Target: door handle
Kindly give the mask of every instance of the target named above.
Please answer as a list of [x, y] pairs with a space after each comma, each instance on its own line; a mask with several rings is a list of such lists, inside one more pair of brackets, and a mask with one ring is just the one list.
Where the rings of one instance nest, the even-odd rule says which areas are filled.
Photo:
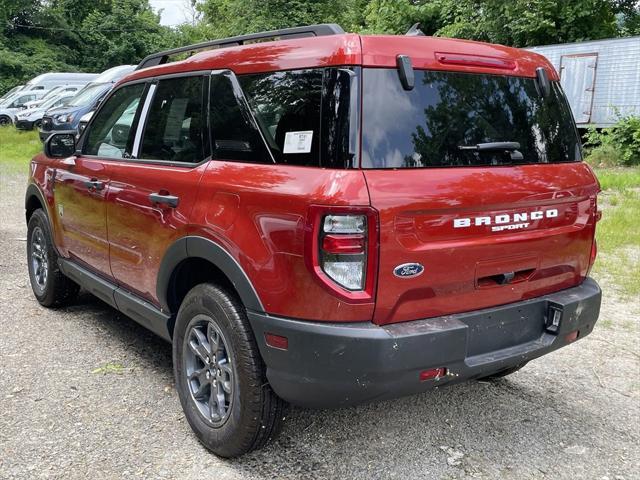
[[92, 179], [84, 182], [84, 185], [90, 190], [94, 190], [99, 191], [103, 189], [104, 189], [104, 184], [103, 182], [96, 179]]
[[172, 208], [176, 208], [179, 203], [179, 197], [168, 194], [159, 193], [159, 192], [157, 193], [153, 193], [149, 195], [149, 199], [152, 203], [156, 204], [165, 205]]

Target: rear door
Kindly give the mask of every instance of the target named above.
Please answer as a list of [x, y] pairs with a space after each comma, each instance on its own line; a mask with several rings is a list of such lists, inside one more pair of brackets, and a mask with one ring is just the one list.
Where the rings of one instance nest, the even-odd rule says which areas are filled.
[[152, 83], [140, 112], [140, 117], [132, 148], [132, 158], [109, 162], [111, 181], [108, 194], [107, 221], [109, 236], [111, 270], [118, 283], [142, 297], [156, 303], [156, 282], [161, 261], [170, 245], [177, 239], [186, 235], [190, 214], [196, 198], [199, 182], [209, 156], [208, 137], [206, 130], [206, 94], [208, 90], [208, 77], [200, 73], [159, 79]]
[[363, 166], [372, 204], [380, 214], [380, 258], [375, 323], [384, 324], [463, 312], [518, 301], [576, 285], [583, 280], [588, 270], [593, 234], [593, 216], [597, 183], [589, 168], [580, 161], [580, 146], [569, 108], [557, 82], [553, 82], [550, 96], [542, 98], [533, 78], [442, 72], [416, 71], [415, 89], [404, 90], [394, 69], [365, 69], [363, 77]]

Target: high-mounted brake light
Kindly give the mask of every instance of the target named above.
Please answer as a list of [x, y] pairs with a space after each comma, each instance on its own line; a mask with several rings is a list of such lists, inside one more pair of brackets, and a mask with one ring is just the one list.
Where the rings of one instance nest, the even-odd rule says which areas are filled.
[[378, 213], [370, 207], [334, 207], [314, 206], [310, 208], [307, 230], [306, 253], [307, 264], [321, 284], [335, 295], [353, 303], [372, 301], [377, 267], [378, 247]]
[[451, 53], [435, 52], [435, 57], [439, 63], [451, 65], [460, 65], [477, 67], [514, 70], [518, 64], [513, 60], [505, 59], [494, 57], [477, 55], [465, 54]]

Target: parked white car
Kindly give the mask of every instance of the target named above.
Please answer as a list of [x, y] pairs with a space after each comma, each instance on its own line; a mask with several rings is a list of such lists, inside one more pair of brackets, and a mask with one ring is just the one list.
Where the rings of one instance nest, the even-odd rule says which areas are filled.
[[48, 110], [63, 106], [75, 95], [75, 92], [63, 92], [47, 99], [37, 108], [33, 108], [22, 111], [16, 114], [15, 125], [17, 129], [24, 130], [30, 130], [40, 127], [44, 113]]
[[45, 95], [46, 91], [42, 90], [23, 91], [21, 90], [4, 101], [0, 106], [0, 126], [11, 125], [14, 121], [16, 114], [24, 109], [27, 102], [39, 99]]
[[47, 91], [43, 97], [39, 99], [28, 102], [25, 105], [27, 109], [40, 108], [42, 104], [43, 104], [52, 98], [67, 93], [74, 95], [83, 86], [77, 85], [64, 85], [66, 86], [59, 85]]

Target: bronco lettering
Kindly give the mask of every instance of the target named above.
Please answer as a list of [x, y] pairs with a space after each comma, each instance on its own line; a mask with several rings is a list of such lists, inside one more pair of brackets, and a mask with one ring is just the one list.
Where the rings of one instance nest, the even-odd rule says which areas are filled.
[[[454, 219], [454, 228], [464, 228], [469, 227], [473, 224], [474, 226], [491, 225], [501, 225], [504, 227], [498, 228], [493, 227], [491, 231], [497, 231], [527, 228], [530, 224], [527, 220], [540, 220], [544, 218], [554, 218], [558, 217], [558, 209], [549, 209], [536, 211], [530, 213], [526, 212], [512, 214], [501, 214], [493, 217], [483, 216], [468, 218], [462, 218]], [[510, 225], [514, 222], [519, 222], [515, 225]]]

